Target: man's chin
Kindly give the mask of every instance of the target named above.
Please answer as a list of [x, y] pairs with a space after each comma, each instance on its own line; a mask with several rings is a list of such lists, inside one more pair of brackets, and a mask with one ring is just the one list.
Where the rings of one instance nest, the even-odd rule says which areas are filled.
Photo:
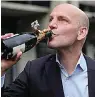
[[51, 46], [47, 46], [51, 49], [55, 49], [55, 48]]
[[58, 48], [52, 45], [47, 44], [48, 47], [52, 49], [55, 49]]
[[50, 48], [53, 48], [53, 46], [49, 44], [46, 45]]

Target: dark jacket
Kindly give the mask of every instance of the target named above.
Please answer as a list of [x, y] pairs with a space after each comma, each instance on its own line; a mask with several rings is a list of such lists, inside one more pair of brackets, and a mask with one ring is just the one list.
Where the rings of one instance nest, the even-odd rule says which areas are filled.
[[[29, 61], [26, 65], [23, 71], [22, 72], [16, 79], [12, 84], [10, 87], [6, 88], [7, 89], [2, 88], [2, 97], [64, 97], [64, 93], [61, 80], [60, 69], [57, 63], [56, 62], [55, 55], [48, 55], [43, 57], [42, 57], [32, 61]], [[95, 61], [88, 57], [84, 55], [87, 63], [88, 75], [88, 83], [89, 97], [95, 97]]]

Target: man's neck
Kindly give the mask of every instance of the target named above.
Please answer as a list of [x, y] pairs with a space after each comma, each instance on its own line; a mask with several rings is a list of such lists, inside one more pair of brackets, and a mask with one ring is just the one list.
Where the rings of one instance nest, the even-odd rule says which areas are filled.
[[63, 51], [58, 51], [58, 53], [60, 60], [61, 64], [64, 64], [64, 67], [68, 73], [68, 74], [72, 74], [72, 73], [74, 70], [78, 61], [81, 54], [81, 51], [77, 52], [79, 51], [74, 51], [62, 50]]

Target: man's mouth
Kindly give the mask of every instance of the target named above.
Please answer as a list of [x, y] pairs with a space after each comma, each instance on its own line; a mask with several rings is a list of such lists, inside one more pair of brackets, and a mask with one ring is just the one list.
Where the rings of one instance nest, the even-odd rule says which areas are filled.
[[58, 36], [58, 34], [56, 34], [52, 33], [52, 35], [49, 39], [49, 41], [53, 40], [54, 38]]

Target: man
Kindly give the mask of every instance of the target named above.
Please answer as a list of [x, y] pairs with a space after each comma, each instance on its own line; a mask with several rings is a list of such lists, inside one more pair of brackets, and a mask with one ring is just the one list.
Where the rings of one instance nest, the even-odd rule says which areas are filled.
[[[22, 72], [12, 84], [9, 88], [5, 89], [4, 88], [1, 90], [5, 90], [1, 94], [5, 97], [39, 97], [95, 97], [95, 61], [91, 59], [82, 53], [82, 48], [87, 36], [89, 28], [89, 20], [86, 14], [82, 11], [73, 5], [69, 4], [60, 4], [54, 8], [50, 15], [50, 18], [48, 28], [52, 30], [54, 34], [48, 41], [47, 45], [51, 48], [56, 49], [56, 54], [52, 55], [48, 55], [29, 62], [27, 64], [25, 68]], [[18, 52], [17, 57], [15, 61], [9, 60], [8, 61], [4, 60], [3, 59], [2, 66], [2, 75], [4, 75], [6, 70], [7, 69], [13, 65], [19, 59], [21, 55], [21, 52]]]

